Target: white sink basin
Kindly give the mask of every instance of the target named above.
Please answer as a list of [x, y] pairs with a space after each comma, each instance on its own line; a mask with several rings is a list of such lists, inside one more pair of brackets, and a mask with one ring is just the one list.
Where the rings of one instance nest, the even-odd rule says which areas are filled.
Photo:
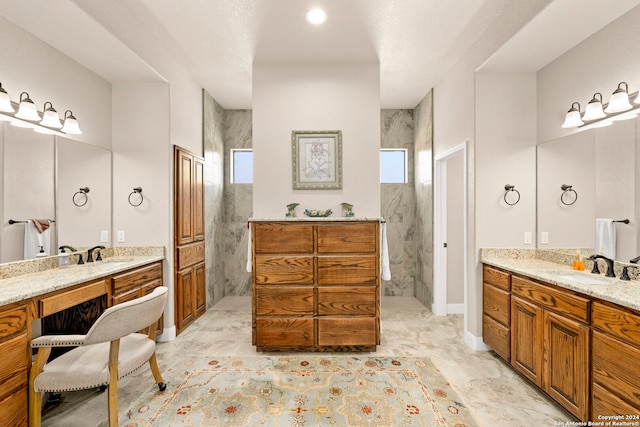
[[560, 279], [570, 280], [584, 284], [590, 285], [597, 284], [609, 284], [609, 282], [600, 278], [599, 276], [577, 271], [566, 271], [561, 271], [549, 272], [549, 274]]

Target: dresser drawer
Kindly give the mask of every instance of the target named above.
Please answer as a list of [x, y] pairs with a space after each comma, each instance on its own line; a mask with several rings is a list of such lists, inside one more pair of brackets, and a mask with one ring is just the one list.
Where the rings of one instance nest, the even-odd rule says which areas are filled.
[[373, 346], [377, 344], [376, 327], [376, 317], [340, 318], [335, 318], [322, 318], [318, 319], [318, 344], [322, 346]]
[[286, 284], [309, 285], [313, 285], [314, 261], [312, 256], [277, 256], [261, 255], [255, 257], [254, 263], [255, 273], [255, 283], [259, 285], [268, 284]]
[[510, 327], [510, 312], [511, 308], [510, 299], [510, 294], [507, 292], [485, 283], [483, 285], [483, 313], [506, 327]]
[[256, 254], [284, 254], [313, 253], [314, 249], [314, 238], [313, 225], [307, 224], [298, 224], [262, 223], [254, 222], [252, 224], [254, 239], [254, 249]]
[[312, 287], [267, 286], [258, 286], [255, 292], [256, 315], [313, 315], [314, 311], [314, 293]]
[[362, 255], [364, 256], [319, 256], [317, 259], [318, 264], [317, 271], [317, 281], [318, 285], [363, 285], [368, 284], [373, 285], [377, 283], [378, 273], [378, 261], [376, 256]]
[[376, 315], [376, 288], [371, 286], [369, 287], [330, 287], [318, 288], [318, 315]]
[[25, 305], [21, 305], [11, 309], [0, 311], [0, 341], [7, 337], [26, 331], [27, 321], [27, 309]]
[[613, 335], [634, 345], [640, 347], [640, 316], [634, 312], [620, 308], [615, 307], [596, 301], [592, 302], [592, 326], [596, 327], [601, 330]]
[[1, 343], [0, 346], [0, 385], [0, 396], [6, 392], [27, 386], [27, 372], [29, 353], [29, 347], [26, 333], [24, 333]]
[[106, 282], [104, 279], [91, 283], [85, 284], [78, 288], [41, 299], [39, 302], [39, 314], [41, 318], [75, 306], [107, 294]]
[[274, 347], [278, 346], [283, 347], [308, 346], [314, 345], [314, 328], [313, 319], [309, 318], [257, 318], [256, 323], [255, 336], [256, 340], [255, 345], [259, 347]]
[[502, 289], [506, 291], [510, 291], [511, 283], [511, 274], [497, 269], [490, 266], [485, 265], [483, 268], [483, 282], [490, 284], [494, 286]]
[[6, 397], [0, 397], [0, 425], [4, 426], [19, 427], [28, 427], [28, 416], [27, 412], [28, 408], [28, 388], [26, 387]]
[[631, 346], [597, 331], [593, 331], [592, 340], [592, 381], [599, 384], [606, 389], [628, 403], [637, 403], [640, 395], [640, 364], [636, 363], [640, 358], [640, 349]]
[[560, 313], [565, 316], [573, 318], [580, 321], [588, 323], [589, 319], [589, 308], [590, 302], [588, 299], [580, 297], [569, 292], [557, 289], [520, 277], [514, 275], [511, 279], [511, 288], [513, 294], [518, 295], [543, 307]]
[[162, 267], [161, 263], [155, 263], [150, 265], [143, 267], [117, 275], [112, 278], [113, 292], [116, 295], [144, 285], [155, 280], [162, 279]]
[[378, 230], [377, 223], [361, 223], [347, 224], [342, 223], [338, 224], [326, 224], [318, 225], [317, 235], [318, 243], [318, 253], [375, 253], [378, 245]]
[[496, 352], [496, 353], [507, 361], [510, 361], [510, 329], [499, 323], [485, 314], [483, 316], [483, 341]]

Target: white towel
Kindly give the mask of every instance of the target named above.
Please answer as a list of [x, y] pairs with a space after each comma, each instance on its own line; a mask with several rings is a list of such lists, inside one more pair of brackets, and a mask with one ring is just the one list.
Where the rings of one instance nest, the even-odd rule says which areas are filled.
[[391, 280], [391, 275], [390, 268], [388, 247], [386, 229], [386, 222], [382, 222], [381, 225], [381, 279], [387, 281]]
[[47, 229], [40, 233], [32, 220], [28, 220], [25, 225], [24, 246], [24, 260], [29, 259], [36, 258], [40, 250], [41, 245], [46, 254], [49, 255], [48, 251], [50, 250], [50, 230]]
[[252, 270], [252, 246], [251, 227], [251, 223], [248, 223], [248, 237], [247, 254], [246, 272], [251, 272]]
[[611, 259], [615, 259], [616, 255], [616, 228], [613, 219], [607, 219], [597, 218], [595, 228], [596, 231], [594, 253], [604, 256]]

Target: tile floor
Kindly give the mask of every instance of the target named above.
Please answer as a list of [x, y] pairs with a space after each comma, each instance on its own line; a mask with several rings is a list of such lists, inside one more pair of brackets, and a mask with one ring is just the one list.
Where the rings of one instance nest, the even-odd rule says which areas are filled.
[[[492, 352], [473, 352], [463, 342], [463, 317], [459, 315], [436, 317], [413, 297], [387, 297], [382, 300], [381, 344], [375, 354], [379, 356], [428, 356], [450, 382], [481, 427], [556, 426], [575, 419], [525, 380]], [[206, 313], [172, 342], [159, 343], [157, 352], [160, 368], [178, 362], [183, 353], [198, 354], [207, 357], [260, 355], [251, 344], [251, 297], [226, 297]], [[60, 405], [43, 412], [43, 426], [75, 427], [106, 426], [107, 394], [95, 391], [66, 393]], [[120, 382], [119, 395], [120, 414], [125, 413], [129, 404], [141, 393], [146, 392], [153, 383], [150, 370], [145, 367]]]

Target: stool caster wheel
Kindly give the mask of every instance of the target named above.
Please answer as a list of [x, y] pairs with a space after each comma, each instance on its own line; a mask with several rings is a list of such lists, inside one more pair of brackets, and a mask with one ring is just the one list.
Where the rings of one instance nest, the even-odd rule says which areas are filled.
[[158, 384], [158, 386], [160, 391], [165, 391], [167, 386], [166, 383], [162, 382]]

